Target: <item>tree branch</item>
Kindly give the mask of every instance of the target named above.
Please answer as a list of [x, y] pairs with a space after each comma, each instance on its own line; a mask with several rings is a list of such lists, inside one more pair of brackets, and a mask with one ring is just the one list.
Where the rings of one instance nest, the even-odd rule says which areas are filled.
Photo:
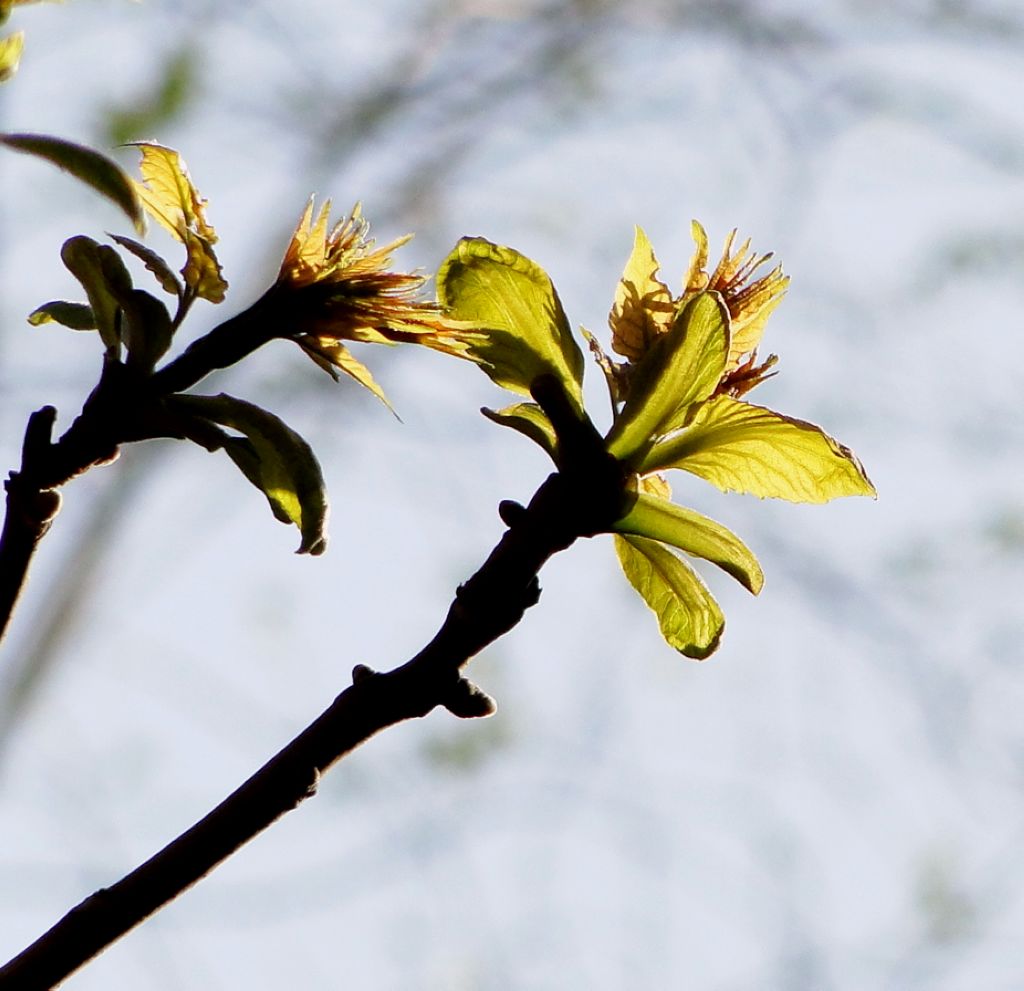
[[0, 536], [0, 642], [5, 635], [11, 616], [24, 587], [30, 563], [37, 546], [48, 530], [60, 507], [60, 495], [33, 483], [33, 468], [49, 448], [56, 412], [54, 407], [46, 406], [29, 416], [24, 439], [20, 472], [12, 472], [3, 485], [7, 493], [4, 527]]
[[509, 528], [479, 570], [457, 592], [441, 628], [427, 646], [409, 662], [387, 673], [376, 673], [361, 665], [353, 670], [353, 685], [341, 693], [323, 714], [207, 816], [121, 880], [85, 899], [43, 936], [0, 969], [0, 991], [43, 991], [54, 986], [200, 879], [249, 840], [315, 792], [321, 774], [380, 730], [443, 706], [461, 717], [485, 716], [494, 712], [494, 702], [461, 674], [461, 669], [476, 653], [514, 627], [539, 597], [538, 573], [547, 559], [582, 537], [606, 531], [622, 514], [630, 498], [621, 466], [605, 452], [601, 438], [588, 420], [580, 420], [556, 381], [541, 378], [533, 392], [559, 433], [559, 471], [548, 477], [525, 508], [513, 502], [502, 502], [499, 512]]
[[7, 494], [5, 519], [0, 538], [0, 643], [6, 632], [23, 587], [34, 552], [60, 509], [60, 495], [55, 490], [86, 470], [116, 459], [121, 443], [160, 437], [183, 437], [179, 423], [163, 406], [165, 397], [191, 387], [214, 370], [232, 365], [277, 336], [287, 313], [280, 293], [273, 287], [251, 307], [219, 325], [188, 347], [181, 355], [151, 375], [107, 356], [97, 385], [84, 404], [81, 413], [56, 443], [51, 439], [57, 411], [48, 405], [32, 415], [27, 425], [20, 471], [11, 473], [4, 485]]

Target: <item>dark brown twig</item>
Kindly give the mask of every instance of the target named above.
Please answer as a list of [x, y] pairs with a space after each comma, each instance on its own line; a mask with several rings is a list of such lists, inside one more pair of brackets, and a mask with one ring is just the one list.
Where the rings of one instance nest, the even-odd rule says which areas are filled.
[[27, 424], [22, 453], [21, 470], [10, 474], [4, 485], [7, 494], [5, 522], [0, 538], [0, 642], [6, 632], [11, 616], [24, 587], [30, 563], [37, 546], [48, 530], [60, 507], [60, 494], [50, 489], [37, 487], [33, 481], [33, 469], [49, 448], [56, 412], [54, 407], [46, 406], [31, 415]]
[[462, 676], [461, 669], [481, 649], [514, 627], [539, 597], [538, 573], [547, 559], [582, 537], [606, 531], [623, 513], [629, 497], [620, 465], [605, 453], [601, 439], [588, 420], [579, 418], [555, 380], [541, 379], [533, 392], [558, 431], [560, 469], [543, 483], [526, 508], [503, 502], [501, 515], [509, 527], [480, 569], [460, 588], [438, 633], [417, 656], [389, 673], [376, 673], [361, 665], [353, 671], [353, 684], [314, 722], [214, 810], [144, 864], [110, 887], [100, 890], [74, 908], [50, 930], [0, 970], [1, 991], [43, 991], [54, 986], [197, 881], [254, 836], [315, 792], [321, 774], [380, 730], [443, 706], [462, 718], [488, 715], [495, 709], [492, 700]]

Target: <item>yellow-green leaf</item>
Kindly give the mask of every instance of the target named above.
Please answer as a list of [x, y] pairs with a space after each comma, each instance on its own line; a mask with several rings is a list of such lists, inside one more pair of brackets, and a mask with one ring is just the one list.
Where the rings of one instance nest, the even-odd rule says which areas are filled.
[[177, 151], [152, 142], [138, 142], [133, 145], [139, 148], [142, 155], [140, 167], [143, 182], [134, 184], [144, 207], [152, 216], [186, 247], [187, 260], [182, 272], [186, 284], [196, 296], [218, 304], [223, 300], [227, 287], [213, 248], [218, 238], [214, 229], [207, 221], [205, 214], [206, 201], [200, 196], [190, 177], [186, 166]]
[[756, 558], [741, 540], [727, 528], [695, 511], [640, 491], [627, 515], [615, 523], [612, 529], [617, 533], [645, 537], [672, 545], [688, 554], [712, 562], [730, 574], [756, 595], [763, 585], [763, 573]]
[[637, 365], [632, 377], [628, 397], [607, 438], [609, 453], [631, 464], [639, 461], [659, 436], [682, 424], [689, 409], [712, 394], [722, 375], [729, 348], [729, 314], [718, 294], [705, 292], [694, 296], [678, 314], [670, 331], [657, 339]]
[[17, 32], [0, 40], [0, 83], [8, 81], [16, 74], [22, 53], [24, 42], [24, 32]]
[[689, 658], [703, 660], [717, 649], [724, 627], [724, 617], [718, 604], [696, 573], [673, 552], [657, 541], [635, 536], [627, 537], [615, 535], [614, 542], [620, 565], [630, 583], [657, 617], [661, 634], [670, 645]]
[[35, 327], [50, 322], [54, 322], [75, 330], [96, 330], [96, 324], [92, 309], [88, 304], [78, 302], [58, 301], [54, 300], [43, 304], [31, 313], [27, 318], [29, 323]]
[[557, 438], [553, 425], [540, 406], [533, 403], [519, 403], [496, 411], [486, 408], [481, 410], [484, 416], [496, 423], [507, 426], [518, 431], [532, 440], [545, 450], [557, 464]]
[[679, 468], [700, 476], [724, 491], [733, 491], [803, 503], [823, 503], [840, 496], [877, 495], [855, 454], [816, 426], [721, 394], [702, 405], [687, 428], [653, 446], [639, 467], [642, 472]]
[[637, 226], [631, 254], [617, 288], [613, 305], [609, 317], [609, 325], [612, 331], [612, 349], [632, 362], [641, 358], [656, 338], [670, 329], [675, 309], [669, 288], [656, 277], [659, 267], [653, 248], [643, 229]]
[[126, 213], [139, 233], [144, 233], [145, 223], [141, 202], [132, 181], [116, 163], [93, 149], [65, 140], [44, 135], [0, 133], [0, 143], [14, 150], [34, 155], [49, 161], [93, 188], [112, 201]]
[[318, 461], [306, 441], [274, 415], [255, 405], [224, 394], [214, 396], [178, 395], [167, 401], [175, 408], [237, 431], [245, 436], [224, 444], [225, 451], [253, 484], [264, 493], [275, 517], [282, 522], [295, 524], [300, 530], [302, 538], [298, 553], [321, 554], [326, 548], [327, 538], [325, 529], [328, 511], [326, 489]]
[[462, 238], [437, 272], [438, 297], [450, 317], [478, 325], [484, 333], [467, 347], [467, 356], [478, 362], [496, 384], [529, 396], [531, 384], [542, 374], [554, 374], [581, 413], [583, 408], [582, 394], [583, 356], [574, 338], [557, 294], [547, 274], [540, 266], [511, 248], [499, 246], [481, 238]]

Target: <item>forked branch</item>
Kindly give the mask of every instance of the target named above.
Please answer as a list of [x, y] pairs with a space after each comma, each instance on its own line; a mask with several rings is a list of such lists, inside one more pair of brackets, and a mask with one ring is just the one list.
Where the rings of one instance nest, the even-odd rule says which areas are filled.
[[460, 588], [438, 633], [422, 651], [405, 664], [387, 673], [376, 673], [361, 665], [353, 671], [353, 685], [341, 693], [323, 714], [207, 816], [122, 880], [87, 897], [45, 934], [0, 970], [0, 990], [39, 991], [53, 987], [200, 879], [249, 840], [315, 792], [321, 774], [380, 730], [443, 706], [462, 718], [492, 714], [494, 701], [464, 678], [460, 670], [481, 649], [514, 627], [539, 597], [538, 572], [550, 556], [569, 547], [576, 539], [606, 530], [621, 514], [628, 497], [621, 468], [608, 455], [589, 421], [579, 419], [556, 382], [541, 378], [533, 391], [559, 433], [561, 471], [549, 476], [526, 507], [503, 502], [500, 515], [509, 527], [480, 569]]

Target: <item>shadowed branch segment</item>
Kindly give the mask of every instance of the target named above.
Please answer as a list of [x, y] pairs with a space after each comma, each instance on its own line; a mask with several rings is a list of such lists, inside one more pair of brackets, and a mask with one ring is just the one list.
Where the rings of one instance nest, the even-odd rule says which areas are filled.
[[577, 538], [607, 532], [628, 506], [630, 498], [620, 466], [606, 453], [593, 425], [581, 417], [556, 381], [544, 378], [535, 383], [534, 396], [558, 430], [561, 470], [548, 477], [525, 508], [505, 501], [500, 514], [509, 527], [478, 572], [460, 586], [439, 631], [419, 654], [391, 672], [377, 673], [362, 664], [353, 669], [353, 683], [314, 722], [202, 820], [120, 881], [91, 895], [0, 970], [1, 991], [40, 991], [53, 987], [196, 882], [261, 831], [315, 793], [320, 775], [379, 731], [410, 718], [423, 717], [439, 705], [464, 718], [491, 715], [495, 702], [462, 675], [462, 668], [480, 650], [516, 626], [541, 593], [537, 575], [548, 558], [572, 545]]

